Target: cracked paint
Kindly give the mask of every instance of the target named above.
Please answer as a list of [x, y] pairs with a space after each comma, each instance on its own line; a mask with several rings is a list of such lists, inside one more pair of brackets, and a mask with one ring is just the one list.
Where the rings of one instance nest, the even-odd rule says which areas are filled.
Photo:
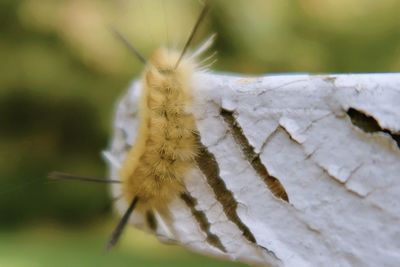
[[[171, 204], [171, 219], [166, 219], [164, 215], [155, 214], [160, 225], [155, 235], [197, 251], [231, 260], [266, 266], [325, 266], [328, 261], [330, 266], [398, 266], [400, 261], [400, 200], [400, 150], [396, 144], [396, 140], [384, 132], [367, 133], [352, 123], [345, 112], [351, 108], [364, 112], [379, 122], [380, 129], [389, 131], [392, 135], [400, 133], [400, 74], [371, 74], [314, 76], [310, 75], [283, 75], [251, 78], [213, 74], [196, 75], [193, 112], [202, 142], [215, 157], [221, 179], [237, 203], [236, 211], [238, 217], [254, 236], [256, 243], [251, 242], [243, 236], [242, 231], [226, 214], [212, 187], [201, 173], [194, 171], [185, 182], [186, 188], [197, 200], [196, 209], [201, 210], [209, 223], [209, 231], [220, 239], [227, 252], [223, 253], [207, 243], [207, 237], [197, 224], [189, 209], [179, 200]], [[107, 155], [109, 160], [111, 177], [118, 175], [118, 163], [124, 159], [130, 138], [135, 138], [137, 121], [137, 101], [140, 90], [140, 84], [134, 84], [118, 106], [115, 124], [115, 136]], [[219, 112], [221, 108], [233, 111], [245, 137], [271, 175], [278, 178], [290, 197], [290, 203], [278, 200], [265, 185], [243, 155], [235, 140], [225, 126]], [[146, 218], [134, 213], [130, 222], [139, 228], [144, 228]], [[116, 204], [118, 210], [123, 212], [127, 205], [122, 198]], [[118, 198], [120, 190], [119, 185], [113, 185], [112, 194]]]

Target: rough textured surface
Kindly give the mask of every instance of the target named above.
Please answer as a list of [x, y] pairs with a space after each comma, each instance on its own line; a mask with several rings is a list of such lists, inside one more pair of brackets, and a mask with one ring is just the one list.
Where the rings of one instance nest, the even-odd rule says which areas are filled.
[[[201, 142], [216, 164], [217, 176], [207, 177], [211, 174], [196, 168], [188, 174], [185, 184], [189, 195], [195, 201], [192, 207], [181, 199], [176, 199], [170, 207], [173, 217], [169, 220], [161, 214], [156, 214], [157, 226], [156, 234], [164, 241], [176, 241], [185, 246], [203, 253], [232, 260], [237, 260], [256, 265], [283, 266], [400, 266], [400, 74], [331, 75], [327, 76], [292, 75], [256, 77], [252, 78], [212, 74], [198, 74], [195, 78], [195, 105], [193, 109]], [[114, 136], [109, 151], [104, 154], [110, 164], [111, 177], [118, 180], [118, 170], [135, 137], [138, 123], [136, 119], [140, 84], [133, 85], [118, 105], [114, 128]], [[222, 110], [233, 112], [235, 128], [240, 129], [269, 175], [277, 179], [285, 190], [289, 201], [276, 197], [263, 180], [246, 154], [242, 144], [236, 142], [230, 127], [221, 115]], [[377, 124], [372, 131], [357, 123], [349, 110], [375, 120]], [[138, 227], [151, 231], [142, 213], [134, 213], [130, 221]], [[120, 198], [115, 204], [122, 213], [128, 205]], [[219, 239], [221, 249], [209, 242], [211, 236]], [[118, 198], [121, 194], [117, 184], [113, 189], [113, 196]], [[230, 194], [233, 198], [216, 197], [217, 193]], [[226, 199], [236, 203], [234, 212]], [[199, 218], [208, 220], [201, 224]], [[210, 183], [210, 178], [215, 179], [216, 183]], [[238, 216], [232, 218], [232, 211]]]

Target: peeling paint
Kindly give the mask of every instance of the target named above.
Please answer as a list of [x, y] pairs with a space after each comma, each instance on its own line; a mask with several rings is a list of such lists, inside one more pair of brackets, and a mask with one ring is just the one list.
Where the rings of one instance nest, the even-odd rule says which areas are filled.
[[[200, 228], [192, 211], [181, 201], [176, 201], [170, 206], [171, 218], [156, 213], [158, 225], [155, 234], [199, 252], [237, 261], [266, 266], [342, 266], [384, 266], [397, 267], [400, 262], [400, 151], [399, 147], [400, 119], [400, 74], [328, 75], [323, 76], [301, 75], [270, 76], [251, 78], [213, 74], [200, 74], [197, 78], [193, 111], [202, 144], [213, 155], [220, 181], [230, 196], [226, 198], [226, 193], [218, 191], [219, 187], [208, 181], [209, 177], [194, 174], [186, 183], [188, 190], [197, 200], [195, 208], [204, 212], [203, 217], [210, 224], [205, 228]], [[140, 84], [132, 86], [118, 107], [115, 124], [115, 137], [107, 154], [110, 162], [110, 177], [118, 176], [118, 162], [124, 159], [129, 138], [135, 138], [137, 119], [136, 103], [140, 90]], [[290, 198], [290, 203], [277, 199], [265, 185], [249, 162], [258, 155], [263, 166], [268, 166], [268, 174], [278, 178]], [[233, 137], [220, 113], [221, 108], [235, 113], [233, 125], [240, 125], [240, 132], [247, 141], [243, 146]], [[217, 237], [228, 253], [224, 253], [207, 241], [207, 230]], [[137, 212], [129, 222], [142, 229], [147, 220]], [[122, 198], [116, 204], [118, 211], [123, 212], [127, 205]], [[118, 185], [113, 185], [113, 196], [118, 197], [120, 189]], [[362, 120], [372, 127], [371, 131], [359, 124]], [[242, 156], [251, 148], [249, 156]], [[247, 230], [252, 236], [245, 237]]]

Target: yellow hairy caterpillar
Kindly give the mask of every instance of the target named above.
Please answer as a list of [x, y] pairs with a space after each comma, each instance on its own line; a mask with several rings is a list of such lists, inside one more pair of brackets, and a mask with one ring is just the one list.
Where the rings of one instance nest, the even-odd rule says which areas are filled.
[[[169, 202], [184, 192], [183, 179], [187, 171], [193, 168], [198, 149], [196, 142], [196, 130], [194, 118], [190, 112], [192, 96], [191, 78], [197, 66], [194, 60], [194, 55], [187, 57], [187, 50], [200, 24], [210, 7], [206, 3], [186, 43], [182, 52], [175, 51], [162, 48], [158, 49], [153, 53], [148, 62], [119, 32], [115, 31], [116, 36], [122, 40], [146, 66], [142, 76], [143, 89], [139, 106], [139, 118], [140, 122], [137, 138], [123, 163], [120, 172], [120, 180], [108, 180], [92, 177], [78, 176], [56, 172], [51, 173], [49, 177], [55, 179], [66, 179], [90, 181], [94, 182], [121, 183], [122, 189], [122, 196], [130, 205], [114, 231], [107, 245], [107, 250], [114, 246], [134, 209], [144, 213], [153, 210], [163, 211]], [[211, 44], [212, 37], [198, 50], [199, 54]]]

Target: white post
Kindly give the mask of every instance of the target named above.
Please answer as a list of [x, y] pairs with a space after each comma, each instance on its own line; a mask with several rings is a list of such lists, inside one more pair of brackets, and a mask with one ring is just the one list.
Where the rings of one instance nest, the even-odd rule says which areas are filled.
[[[245, 77], [214, 74], [197, 74], [195, 81], [195, 104], [193, 110], [201, 140], [208, 157], [207, 165], [217, 169], [217, 174], [196, 169], [187, 176], [186, 189], [195, 202], [191, 208], [183, 200], [177, 200], [171, 205], [172, 217], [170, 222], [157, 213], [158, 225], [157, 234], [164, 240], [175, 240], [184, 246], [202, 253], [262, 266], [400, 266], [400, 74], [318, 75], [289, 75], [254, 77]], [[137, 102], [141, 86], [133, 85], [118, 106], [114, 127], [114, 137], [109, 152], [111, 174], [114, 178], [118, 174], [119, 165], [136, 134], [137, 122]], [[145, 228], [145, 219], [136, 212], [131, 221], [137, 226]], [[279, 184], [288, 197], [288, 201], [274, 193], [277, 189], [271, 187], [271, 182]], [[117, 204], [122, 211], [128, 205], [121, 199]], [[119, 190], [117, 185], [114, 189], [114, 196]], [[208, 227], [201, 227], [199, 220]]]

